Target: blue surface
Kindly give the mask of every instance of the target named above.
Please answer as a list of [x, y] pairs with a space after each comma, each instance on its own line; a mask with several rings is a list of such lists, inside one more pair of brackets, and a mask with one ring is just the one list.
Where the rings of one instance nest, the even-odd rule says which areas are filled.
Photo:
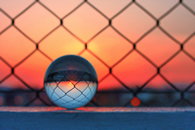
[[[86, 111], [83, 110], [69, 111], [61, 109], [48, 110], [40, 109], [40, 111], [35, 109], [34, 110], [30, 109], [27, 111], [17, 110], [7, 108], [5, 109], [0, 109], [0, 129], [4, 130], [11, 129], [53, 129], [51, 130], [58, 129], [85, 129], [89, 130], [96, 129], [123, 129], [157, 130], [157, 129], [162, 130], [168, 129], [173, 130], [173, 129], [182, 130], [186, 129], [187, 130], [191, 130], [195, 129], [195, 113], [194, 108], [190, 110], [181, 109], [177, 110], [169, 108], [167, 110], [163, 109], [156, 108], [146, 109], [140, 108], [132, 109], [127, 109], [122, 112], [123, 108], [114, 111], [107, 109], [103, 111], [98, 111], [98, 107], [96, 110]], [[127, 111], [131, 110], [133, 111]]]

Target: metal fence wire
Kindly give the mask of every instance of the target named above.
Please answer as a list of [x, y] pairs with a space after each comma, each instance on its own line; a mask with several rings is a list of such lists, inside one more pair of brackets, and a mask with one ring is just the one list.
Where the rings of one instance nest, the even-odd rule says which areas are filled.
[[[181, 0], [172, 7], [159, 18], [154, 17], [150, 12], [135, 0], [130, 1], [128, 4], [111, 18], [109, 18], [102, 12], [91, 3], [89, 1], [85, 0], [70, 12], [62, 18], [57, 15], [51, 10], [45, 4], [38, 0], [36, 0], [26, 8], [23, 11], [13, 18], [0, 7], [0, 11], [9, 18], [11, 19], [12, 23], [2, 31], [0, 33], [1, 36], [7, 30], [11, 27], [13, 27], [30, 41], [33, 42], [36, 47], [36, 49], [13, 67], [7, 62], [5, 58], [1, 56], [0, 58], [5, 64], [11, 68], [12, 72], [11, 74], [3, 78], [0, 82], [2, 83], [12, 75], [13, 75], [31, 90], [23, 90], [21, 89], [8, 91], [0, 90], [0, 95], [2, 99], [3, 96], [4, 103], [0, 104], [4, 106], [17, 105], [27, 106], [36, 105], [41, 105], [52, 106], [54, 105], [48, 98], [45, 93], [44, 89], [39, 90], [35, 90], [29, 86], [24, 80], [17, 75], [14, 71], [16, 67], [26, 61], [33, 54], [37, 51], [41, 52], [40, 53], [51, 61], [53, 60], [45, 53], [39, 48], [40, 42], [51, 34], [60, 27], [62, 27], [72, 35], [76, 39], [83, 43], [84, 49], [77, 55], [81, 55], [84, 51], [88, 51], [92, 55], [95, 57], [107, 67], [110, 73], [108, 74], [99, 81], [100, 82], [111, 74], [118, 82], [120, 82], [127, 91], [98, 91], [92, 101], [87, 106], [125, 106], [129, 107], [134, 106], [195, 106], [193, 101], [195, 98], [195, 91], [189, 89], [195, 84], [194, 80], [185, 90], [180, 90], [169, 80], [165, 76], [161, 74], [161, 68], [171, 61], [175, 57], [181, 52], [188, 56], [194, 63], [195, 59], [188, 51], [184, 50], [184, 44], [190, 40], [195, 35], [195, 31], [182, 43], [175, 39], [171, 34], [161, 27], [161, 20], [168, 15], [179, 6], [183, 6], [186, 10], [195, 15], [195, 12], [189, 7]], [[133, 48], [114, 65], [111, 67], [109, 66], [100, 58], [92, 51], [88, 49], [88, 43], [104, 31], [104, 30], [110, 27], [119, 35], [131, 44], [132, 44]], [[156, 68], [156, 73], [140, 87], [135, 90], [128, 87], [121, 80], [117, 78], [117, 75], [113, 74], [112, 70], [116, 65], [121, 63], [126, 57], [130, 55], [134, 50], [142, 57], [149, 62], [152, 66]], [[19, 28], [15, 25], [15, 21], [18, 17], [22, 15], [37, 3], [39, 4], [58, 19], [60, 23], [56, 28], [49, 32], [38, 42], [36, 42], [32, 39]], [[63, 23], [63, 20], [73, 13], [78, 9], [84, 5], [82, 4], [87, 4], [105, 18], [108, 22], [107, 26], [106, 26], [86, 42], [85, 42], [70, 30], [66, 27], [66, 23]], [[119, 16], [124, 11], [132, 6], [133, 4], [135, 5], [147, 14], [151, 18], [156, 21], [156, 25], [150, 29], [135, 42], [131, 41], [118, 30], [114, 27], [112, 23], [113, 19]], [[171, 39], [180, 46], [180, 50], [179, 50], [174, 54], [160, 66], [158, 66], [149, 58], [136, 48], [139, 43], [140, 39], [141, 40], [152, 32], [156, 28], [160, 29], [167, 37]], [[144, 91], [143, 88], [157, 75], [159, 76], [176, 91]], [[139, 95], [144, 93], [146, 97], [151, 97], [152, 94], [153, 96], [150, 101], [144, 101]], [[13, 104], [14, 100], [24, 100], [25, 103], [20, 104], [20, 103]], [[23, 99], [16, 95], [22, 95]], [[173, 99], [177, 96], [177, 100]]]

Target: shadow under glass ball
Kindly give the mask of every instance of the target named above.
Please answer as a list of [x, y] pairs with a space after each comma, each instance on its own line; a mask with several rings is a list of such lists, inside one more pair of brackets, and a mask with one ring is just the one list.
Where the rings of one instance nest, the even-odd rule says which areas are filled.
[[63, 56], [57, 59], [51, 63], [46, 72], [44, 80], [44, 84], [45, 90], [49, 98], [57, 105], [66, 108], [76, 108], [81, 107], [87, 104], [94, 96], [97, 90], [98, 83], [97, 76], [96, 72], [93, 66], [85, 59], [79, 56], [73, 55], [66, 55], [68, 56]]

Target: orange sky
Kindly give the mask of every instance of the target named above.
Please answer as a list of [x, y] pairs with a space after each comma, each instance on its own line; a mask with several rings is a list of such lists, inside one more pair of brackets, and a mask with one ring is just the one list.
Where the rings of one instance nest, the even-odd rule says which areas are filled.
[[[102, 80], [99, 84], [99, 90], [114, 89], [123, 89], [122, 85], [111, 75], [103, 80], [101, 79], [110, 73], [108, 67], [111, 67], [130, 51], [133, 49], [133, 45], [117, 33], [112, 27], [108, 27], [93, 39], [89, 41], [94, 35], [108, 25], [108, 20], [86, 3], [79, 7], [78, 9], [63, 20], [63, 25], [81, 40], [78, 40], [60, 25], [60, 21], [38, 3], [36, 3], [20, 16], [15, 19], [15, 25], [33, 41], [30, 41], [13, 26], [10, 27], [0, 35], [0, 56], [7, 61], [8, 64], [13, 67], [15, 66], [28, 55], [34, 51], [36, 47], [34, 43], [40, 42], [39, 49], [53, 60], [63, 55], [72, 54], [78, 54], [85, 49], [84, 43], [88, 42], [88, 50], [86, 50], [80, 55], [92, 63], [96, 70], [98, 75], [98, 79]], [[195, 34], [184, 44], [184, 50], [192, 56], [190, 59], [185, 53], [181, 52], [161, 69], [160, 73], [164, 76], [180, 89], [184, 89], [195, 80], [195, 62], [191, 59], [195, 57]], [[156, 68], [142, 57], [136, 51], [132, 51], [127, 57], [112, 69], [113, 74], [127, 86], [131, 88], [140, 87], [150, 78], [156, 74]], [[133, 4], [125, 10], [119, 15], [112, 20], [112, 26], [128, 39], [134, 43], [150, 29], [156, 25], [155, 20], [150, 17], [135, 4]], [[165, 33], [157, 27], [136, 44], [136, 49], [150, 59], [155, 65], [159, 67], [169, 58], [180, 49], [180, 45], [165, 35]], [[195, 32], [195, 16], [183, 6], [179, 5], [178, 7], [160, 21], [160, 26], [172, 36], [178, 42], [182, 43]], [[14, 73], [32, 88], [43, 88], [43, 79], [45, 72], [51, 61], [38, 51], [35, 51], [27, 60], [15, 68]], [[146, 9], [157, 19], [161, 17], [166, 12], [179, 1], [176, 0], [170, 1], [167, 0], [161, 1], [154, 0], [149, 2], [144, 0], [137, 0], [138, 3]], [[71, 1], [67, 1], [59, 0], [55, 1], [49, 0], [39, 0], [49, 8], [60, 18], [62, 18], [82, 2], [81, 0]], [[88, 1], [101, 11], [106, 17], [111, 18], [130, 2], [129, 0], [113, 1], [113, 2], [101, 0], [101, 1], [90, 0]], [[12, 0], [0, 1], [0, 6], [10, 17], [14, 18], [29, 5], [34, 2], [32, 0], [22, 0], [19, 2]], [[16, 88], [20, 86], [20, 88], [26, 88], [25, 85], [12, 75], [1, 83], [0, 87]], [[171, 89], [167, 83], [158, 74], [146, 87], [157, 89], [165, 88]], [[11, 73], [11, 69], [0, 59], [0, 81]], [[11, 24], [11, 20], [4, 14], [0, 10], [0, 32]], [[190, 9], [195, 9], [195, 2], [192, 0], [185, 1], [185, 3]], [[53, 33], [49, 34], [45, 39], [41, 40], [45, 35], [56, 27]], [[90, 53], [92, 52], [100, 59], [104, 62], [104, 64]]]

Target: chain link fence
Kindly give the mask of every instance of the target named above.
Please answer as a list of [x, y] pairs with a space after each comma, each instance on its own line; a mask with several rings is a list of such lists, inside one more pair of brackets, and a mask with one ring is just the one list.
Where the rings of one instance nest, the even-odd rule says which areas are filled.
[[[184, 45], [193, 37], [195, 36], [195, 31], [182, 43], [175, 38], [161, 26], [161, 20], [163, 19], [180, 6], [184, 7], [188, 11], [194, 16], [195, 12], [184, 2], [180, 0], [161, 16], [162, 17], [157, 18], [152, 14], [138, 2], [135, 0], [130, 1], [127, 5], [118, 12], [111, 18], [109, 18], [101, 11], [94, 5], [89, 1], [85, 0], [82, 2], [75, 8], [66, 15], [61, 18], [42, 2], [38, 0], [36, 0], [26, 8], [23, 11], [13, 18], [5, 11], [1, 7], [0, 11], [10, 19], [11, 19], [11, 24], [1, 31], [0, 34], [1, 35], [7, 31], [11, 27], [13, 27], [30, 41], [34, 43], [36, 49], [27, 56], [13, 67], [7, 61], [2, 55], [0, 58], [1, 61], [10, 67], [12, 73], [3, 78], [0, 82], [3, 83], [12, 75], [16, 76], [15, 77], [29, 88], [29, 90], [18, 89], [16, 90], [7, 91], [0, 89], [0, 93], [1, 105], [5, 106], [16, 105], [28, 106], [35, 105], [45, 105], [50, 106], [54, 105], [48, 98], [45, 93], [44, 89], [36, 90], [31, 87], [19, 76], [15, 72], [15, 68], [22, 64], [36, 52], [38, 51], [44, 56], [52, 62], [52, 58], [43, 51], [39, 47], [42, 41], [48, 37], [53, 33], [60, 27], [62, 27], [71, 34], [74, 38], [83, 43], [84, 49], [77, 54], [81, 56], [83, 52], [87, 51], [107, 67], [110, 72], [98, 81], [101, 82], [111, 74], [127, 91], [98, 91], [94, 98], [87, 106], [194, 106], [195, 91], [190, 89], [195, 85], [195, 81], [192, 81], [189, 86], [182, 90], [178, 89], [168, 78], [161, 73], [161, 68], [174, 59], [178, 54], [182, 52], [194, 62], [195, 58], [189, 52], [184, 49]], [[18, 17], [22, 15], [35, 5], [37, 3], [47, 10], [48, 12], [52, 14], [58, 19], [60, 24], [52, 30], [45, 35], [42, 39], [36, 42], [23, 32], [20, 28], [16, 26], [15, 21]], [[92, 51], [88, 47], [88, 43], [100, 34], [110, 27], [119, 35], [133, 46], [131, 50], [113, 65], [111, 67], [106, 63]], [[119, 64], [127, 58], [132, 52], [136, 52], [148, 62], [156, 69], [156, 73], [147, 80], [144, 84], [140, 86], [135, 89], [128, 87], [124, 82], [119, 79], [117, 75], [113, 73], [113, 68]], [[85, 4], [88, 5], [101, 15], [107, 20], [108, 24], [93, 36], [86, 42], [84, 41], [66, 27], [66, 23], [64, 23], [64, 19], [73, 14], [77, 10]], [[132, 41], [128, 38], [113, 25], [113, 20], [122, 14], [126, 10], [132, 6], [133, 4], [143, 11], [156, 22], [156, 25], [151, 28], [135, 42]], [[180, 46], [180, 49], [167, 59], [162, 65], [158, 66], [149, 58], [136, 48], [141, 40], [150, 34], [156, 28], [160, 29], [167, 37], [171, 39]], [[157, 76], [157, 75], [161, 77], [164, 81], [172, 87], [174, 91], [145, 91], [143, 90], [146, 85]]]

